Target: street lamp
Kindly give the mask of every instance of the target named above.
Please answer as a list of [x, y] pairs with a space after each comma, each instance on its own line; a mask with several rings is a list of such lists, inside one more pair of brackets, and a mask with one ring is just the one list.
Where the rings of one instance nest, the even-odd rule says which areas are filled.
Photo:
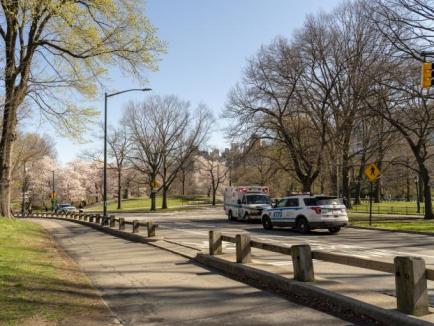
[[153, 90], [150, 88], [146, 88], [140, 89], [136, 88], [134, 89], [129, 89], [109, 94], [105, 93], [104, 119], [104, 161], [103, 184], [103, 189], [104, 187], [103, 196], [103, 224], [105, 224], [107, 219], [107, 102], [108, 98], [128, 92], [136, 91], [140, 91], [144, 92]]

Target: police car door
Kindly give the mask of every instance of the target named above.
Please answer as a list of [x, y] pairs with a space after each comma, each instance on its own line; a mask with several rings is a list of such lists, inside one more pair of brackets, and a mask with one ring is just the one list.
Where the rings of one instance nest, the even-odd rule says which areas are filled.
[[272, 221], [278, 224], [284, 222], [285, 217], [284, 214], [285, 209], [286, 205], [286, 199], [282, 199], [277, 203], [272, 212], [272, 216], [271, 217]]
[[298, 214], [299, 204], [299, 199], [297, 198], [288, 198], [286, 204], [286, 208], [284, 213], [285, 221], [286, 222], [290, 224], [291, 226], [295, 225], [295, 220]]

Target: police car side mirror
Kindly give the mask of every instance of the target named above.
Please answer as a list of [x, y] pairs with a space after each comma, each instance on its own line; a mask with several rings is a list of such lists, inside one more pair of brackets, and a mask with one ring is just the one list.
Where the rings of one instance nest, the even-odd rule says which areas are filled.
[[239, 204], [241, 204], [241, 200], [239, 198], [237, 201], [237, 204], [241, 205]]

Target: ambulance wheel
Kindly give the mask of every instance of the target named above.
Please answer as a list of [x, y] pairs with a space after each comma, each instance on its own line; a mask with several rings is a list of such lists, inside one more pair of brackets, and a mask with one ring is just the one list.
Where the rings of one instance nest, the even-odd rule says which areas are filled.
[[335, 234], [339, 232], [341, 229], [341, 227], [333, 227], [328, 229], [331, 234]]
[[297, 231], [300, 233], [305, 234], [309, 232], [310, 231], [310, 227], [308, 222], [305, 217], [299, 217], [297, 220], [296, 225]]
[[244, 215], [244, 221], [251, 222], [251, 220], [248, 213], [246, 212]]
[[273, 229], [273, 225], [270, 218], [268, 216], [264, 216], [262, 219], [263, 228], [269, 230]]
[[228, 215], [228, 220], [230, 221], [234, 221], [234, 218], [231, 210], [230, 212], [229, 210]]

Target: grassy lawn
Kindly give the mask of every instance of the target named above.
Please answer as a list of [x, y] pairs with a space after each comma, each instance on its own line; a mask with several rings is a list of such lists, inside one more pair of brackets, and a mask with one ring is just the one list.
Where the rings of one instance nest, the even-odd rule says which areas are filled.
[[[168, 207], [178, 207], [195, 205], [206, 204], [211, 202], [210, 198], [206, 196], [193, 196], [188, 198], [182, 197], [176, 197], [168, 198]], [[142, 197], [133, 198], [126, 200], [122, 200], [122, 206], [121, 211], [144, 210], [149, 210], [151, 203], [151, 199]], [[108, 205], [108, 211], [117, 211], [117, 201], [110, 201]], [[102, 210], [102, 204], [96, 204], [98, 205], [87, 206], [85, 210]], [[157, 209], [160, 209], [162, 204], [162, 197], [157, 197]]]
[[[373, 221], [371, 227], [381, 228], [395, 230], [409, 231], [434, 232], [434, 221], [417, 220], [415, 221], [385, 221], [381, 222], [377, 221]], [[356, 221], [351, 223], [351, 225], [369, 227], [369, 222], [365, 221]]]
[[78, 269], [74, 262], [57, 249], [51, 239], [39, 225], [25, 221], [11, 221], [0, 218], [0, 325], [51, 325], [58, 324], [73, 320], [77, 316], [93, 316], [104, 313], [105, 309], [98, 295], [90, 285], [88, 280]]
[[[415, 201], [406, 202], [404, 201], [385, 201], [380, 203], [373, 203], [372, 210], [373, 214], [386, 214], [409, 215], [423, 215], [424, 211], [424, 205], [425, 204], [421, 203], [421, 209], [420, 213], [417, 213], [417, 205]], [[364, 202], [359, 205], [354, 205], [350, 212], [355, 213], [365, 213], [369, 212], [369, 202]]]

